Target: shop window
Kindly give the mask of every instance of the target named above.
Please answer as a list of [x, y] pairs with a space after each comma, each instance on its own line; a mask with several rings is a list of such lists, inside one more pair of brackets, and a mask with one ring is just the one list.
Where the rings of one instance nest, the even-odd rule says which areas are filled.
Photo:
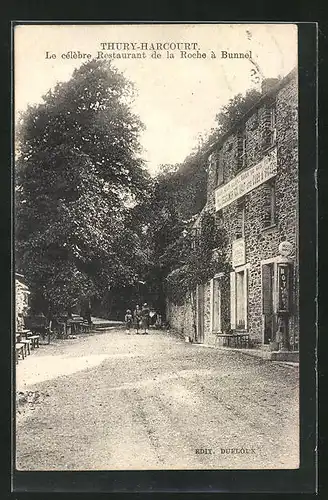
[[276, 111], [275, 102], [271, 102], [266, 105], [264, 110], [263, 123], [263, 130], [262, 143], [263, 149], [267, 149], [275, 145], [276, 141]]
[[239, 131], [237, 137], [237, 170], [240, 170], [246, 167], [247, 160], [246, 151], [247, 144], [246, 133], [246, 129], [244, 128], [240, 130]]
[[275, 181], [269, 181], [263, 185], [264, 193], [264, 201], [262, 211], [262, 220], [264, 229], [275, 225], [276, 221], [276, 196]]
[[236, 239], [241, 238], [243, 238], [245, 234], [245, 203], [244, 199], [241, 199], [237, 201], [237, 202], [236, 225], [235, 234]]
[[248, 298], [247, 275], [247, 268], [241, 269], [243, 270], [232, 272], [230, 275], [230, 301], [231, 323], [231, 329], [240, 329], [244, 330], [247, 329], [247, 308]]

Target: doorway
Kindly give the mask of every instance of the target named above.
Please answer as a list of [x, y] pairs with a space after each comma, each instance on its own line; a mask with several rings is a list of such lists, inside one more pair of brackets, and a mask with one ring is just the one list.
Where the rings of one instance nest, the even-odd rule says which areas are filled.
[[274, 262], [262, 265], [262, 311], [264, 318], [264, 344], [267, 344], [271, 341], [275, 341], [277, 327], [276, 322], [276, 316], [274, 312], [275, 311], [274, 302], [275, 276], [275, 273]]
[[196, 342], [199, 343], [204, 343], [204, 299], [205, 295], [204, 290], [204, 285], [202, 284], [197, 286], [197, 323]]

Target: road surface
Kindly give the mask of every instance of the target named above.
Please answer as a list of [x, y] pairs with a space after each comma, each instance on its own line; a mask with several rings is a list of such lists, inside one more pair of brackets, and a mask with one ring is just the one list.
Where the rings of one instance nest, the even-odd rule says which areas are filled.
[[127, 335], [123, 329], [112, 329], [42, 346], [17, 365], [16, 467], [20, 470], [210, 469], [298, 468], [298, 371], [296, 367], [268, 361], [225, 349], [214, 349], [188, 344], [164, 332], [152, 331], [150, 335]]

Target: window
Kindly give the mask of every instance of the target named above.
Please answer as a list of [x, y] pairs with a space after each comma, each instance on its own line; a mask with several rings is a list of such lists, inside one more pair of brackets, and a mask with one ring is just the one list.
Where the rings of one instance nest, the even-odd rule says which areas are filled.
[[276, 114], [275, 101], [267, 104], [264, 111], [263, 124], [263, 135], [262, 139], [263, 143], [263, 148], [266, 149], [271, 147], [275, 144], [276, 140]]
[[195, 227], [190, 231], [191, 235], [191, 248], [194, 249], [199, 245], [200, 233], [200, 229], [199, 227]]
[[236, 273], [236, 324], [237, 328], [245, 329], [245, 270], [240, 272]]
[[247, 276], [248, 269], [245, 266], [242, 270], [235, 271], [230, 274], [230, 302], [231, 324], [231, 329], [238, 329], [247, 330], [247, 307], [248, 299]]
[[216, 168], [216, 160], [215, 155], [213, 152], [208, 158], [208, 170], [211, 171]]
[[262, 312], [264, 319], [264, 343], [266, 344], [275, 339], [276, 324], [275, 326], [274, 303], [274, 291], [275, 287], [274, 282], [274, 266], [273, 262], [268, 264], [262, 264]]
[[275, 181], [269, 181], [263, 185], [264, 193], [264, 202], [263, 206], [262, 213], [263, 228], [268, 228], [276, 224], [276, 204]]
[[246, 148], [247, 144], [246, 137], [246, 131], [244, 127], [243, 129], [239, 130], [237, 138], [237, 170], [240, 170], [246, 167]]
[[218, 158], [216, 162], [217, 183], [218, 186], [222, 184], [224, 182], [223, 165], [223, 161]]
[[236, 239], [241, 238], [243, 238], [245, 233], [245, 204], [244, 199], [241, 199], [237, 201], [237, 205], [236, 224]]
[[223, 214], [223, 209], [219, 209], [215, 214], [215, 226], [217, 230], [221, 229], [222, 228], [224, 219]]

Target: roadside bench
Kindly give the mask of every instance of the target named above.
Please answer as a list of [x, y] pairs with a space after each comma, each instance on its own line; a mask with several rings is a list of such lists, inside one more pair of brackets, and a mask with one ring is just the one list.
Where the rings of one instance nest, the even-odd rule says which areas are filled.
[[28, 336], [27, 340], [30, 340], [32, 343], [32, 348], [34, 349], [35, 347], [39, 348], [39, 343], [40, 335], [31, 335], [29, 336]]
[[30, 354], [30, 347], [32, 343], [32, 341], [28, 339], [24, 339], [22, 335], [22, 332], [16, 332], [16, 345], [23, 345], [23, 350], [25, 357]]
[[19, 332], [21, 336], [20, 341], [24, 343], [30, 347], [31, 346], [33, 350], [35, 347], [39, 347], [39, 343], [40, 335], [33, 334], [29, 329], [25, 329], [20, 332]]
[[[43, 340], [48, 336], [48, 345], [50, 342], [50, 336], [52, 332], [51, 329], [51, 324], [45, 316], [41, 315], [37, 315], [33, 316], [29, 316], [24, 319], [25, 325], [26, 330], [22, 330], [26, 332], [28, 336], [32, 341], [32, 347], [38, 347], [40, 338]], [[31, 337], [34, 336], [34, 338]]]
[[31, 348], [39, 347], [39, 340], [40, 336], [31, 334], [30, 330], [23, 330], [15, 333], [15, 344], [16, 362], [17, 364], [20, 356], [23, 360], [27, 355], [30, 355]]
[[87, 322], [83, 317], [75, 315], [73, 315], [72, 318], [68, 319], [67, 322], [67, 327], [70, 333], [71, 334], [88, 333], [91, 331], [92, 325]]

